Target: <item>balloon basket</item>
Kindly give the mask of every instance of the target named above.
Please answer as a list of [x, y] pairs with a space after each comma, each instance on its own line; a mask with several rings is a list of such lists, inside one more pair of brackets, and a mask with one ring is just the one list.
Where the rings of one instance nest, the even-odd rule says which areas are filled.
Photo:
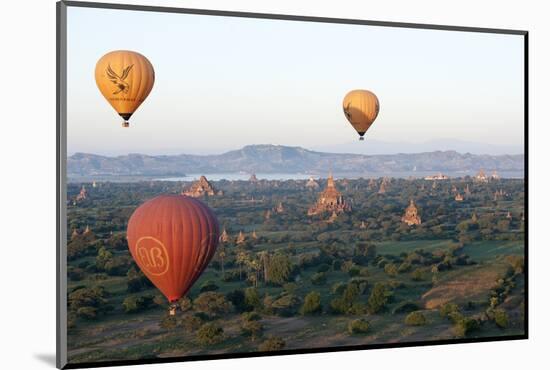
[[364, 141], [364, 137], [360, 137], [359, 140], [360, 141]]
[[129, 126], [129, 122], [127, 121], [125, 121], [122, 123], [122, 127], [128, 128]]
[[177, 308], [177, 304], [175, 303], [171, 303], [169, 307], [169, 316], [175, 316], [176, 314]]

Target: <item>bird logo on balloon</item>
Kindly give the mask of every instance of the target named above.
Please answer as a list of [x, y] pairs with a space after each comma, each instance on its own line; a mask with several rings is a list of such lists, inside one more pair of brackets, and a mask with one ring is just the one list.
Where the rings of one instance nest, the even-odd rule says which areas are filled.
[[130, 87], [129, 83], [125, 81], [129, 74], [133, 66], [133, 64], [123, 69], [122, 73], [120, 76], [112, 69], [110, 65], [107, 67], [106, 73], [110, 81], [115, 84], [118, 89], [112, 93], [115, 95], [121, 93], [125, 94], [129, 92]]

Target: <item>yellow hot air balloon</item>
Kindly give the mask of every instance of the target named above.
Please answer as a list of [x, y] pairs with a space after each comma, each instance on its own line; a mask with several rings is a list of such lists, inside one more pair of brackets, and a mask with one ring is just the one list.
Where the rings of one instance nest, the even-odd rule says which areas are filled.
[[376, 118], [379, 112], [379, 101], [375, 94], [367, 90], [352, 90], [345, 95], [343, 102], [343, 108], [345, 116], [360, 136], [359, 140], [364, 140], [364, 134], [370, 127]]
[[152, 89], [154, 83], [155, 77], [153, 66], [146, 57], [136, 52], [124, 50], [119, 50], [110, 52], [101, 57], [96, 65], [95, 72], [96, 83], [101, 93], [110, 104], [124, 120], [123, 127], [129, 127], [128, 120], [147, 97]]

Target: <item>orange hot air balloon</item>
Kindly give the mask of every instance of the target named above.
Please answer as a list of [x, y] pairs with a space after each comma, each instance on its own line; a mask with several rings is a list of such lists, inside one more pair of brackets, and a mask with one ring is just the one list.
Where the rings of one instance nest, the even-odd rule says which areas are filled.
[[[130, 253], [141, 270], [149, 279], [166, 297], [171, 304], [186, 294], [204, 270], [215, 253], [219, 237], [219, 227], [218, 222], [212, 210], [199, 200], [182, 195], [161, 195], [147, 201], [137, 208], [131, 216], [128, 223], [127, 236]], [[171, 314], [175, 313], [175, 304], [171, 309]]]
[[147, 58], [137, 52], [122, 50], [110, 52], [101, 57], [96, 65], [95, 72], [95, 77], [96, 83], [101, 93], [109, 103], [124, 120], [123, 127], [129, 127], [128, 120], [147, 97], [151, 91], [155, 80], [155, 73], [152, 65]]
[[379, 110], [379, 101], [375, 94], [367, 90], [352, 90], [345, 95], [343, 102], [343, 108], [345, 116], [360, 136], [360, 140], [364, 140], [364, 135], [377, 117]]

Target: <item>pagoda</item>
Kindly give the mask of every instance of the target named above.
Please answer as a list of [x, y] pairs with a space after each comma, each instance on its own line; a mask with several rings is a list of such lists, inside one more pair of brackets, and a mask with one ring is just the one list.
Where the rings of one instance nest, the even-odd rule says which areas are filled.
[[258, 238], [258, 237], [255, 230], [254, 229], [251, 235], [251, 238], [255, 240], [259, 239]]
[[483, 183], [488, 183], [489, 179], [488, 177], [483, 170], [482, 168], [474, 178], [475, 183], [476, 182]]
[[386, 190], [385, 183], [383, 180], [379, 188], [378, 193], [379, 194], [385, 194]]
[[243, 232], [241, 231], [240, 231], [236, 240], [236, 244], [239, 245], [244, 243], [246, 239], [246, 238]]
[[405, 223], [409, 226], [414, 225], [420, 225], [421, 223], [421, 219], [419, 215], [418, 216], [418, 211], [416, 206], [413, 200], [411, 198], [409, 206], [406, 208], [404, 216], [400, 220]]
[[76, 197], [76, 200], [77, 202], [80, 201], [87, 199], [88, 193], [84, 185], [83, 185], [79, 193]]
[[477, 222], [478, 220], [477, 214], [475, 212], [472, 214], [471, 221], [473, 222]]
[[89, 234], [91, 231], [90, 227], [88, 226], [90, 225], [87, 225], [83, 233], [83, 235]]
[[495, 169], [492, 173], [491, 178], [490, 176], [491, 180], [499, 180], [500, 178], [500, 177]]
[[376, 186], [376, 183], [374, 179], [372, 178], [371, 178], [368, 183], [368, 189], [370, 190], [374, 190]]
[[182, 191], [182, 195], [193, 197], [201, 197], [206, 195], [211, 196], [215, 195], [216, 191], [210, 183], [205, 176], [201, 176], [199, 180], [192, 184], [188, 190]]
[[468, 196], [471, 195], [471, 192], [469, 188], [469, 184], [467, 184], [464, 192], [466, 193], [464, 194]]
[[248, 181], [250, 182], [254, 182], [255, 183], [259, 181], [255, 174], [256, 173], [252, 173]]
[[74, 227], [71, 237], [71, 239], [75, 239], [76, 238], [80, 235], [77, 229], [75, 228]]
[[308, 214], [309, 216], [318, 214], [326, 212], [334, 212], [337, 214], [343, 212], [351, 211], [351, 205], [346, 202], [340, 192], [336, 188], [334, 180], [332, 174], [330, 174], [327, 182], [327, 186], [324, 190], [320, 195], [316, 203], [308, 209]]
[[225, 228], [224, 227], [222, 234], [220, 236], [219, 241], [222, 243], [227, 243], [229, 240], [229, 236]]
[[279, 214], [284, 213], [284, 209], [282, 201], [281, 203], [280, 201], [275, 209], [275, 212]]
[[319, 184], [312, 178], [314, 177], [310, 177], [305, 186], [309, 189], [317, 189], [319, 188]]
[[271, 217], [271, 210], [268, 209], [265, 213], [264, 218], [266, 221], [270, 219]]
[[458, 191], [454, 199], [456, 200], [454, 201], [461, 202], [465, 199], [464, 198]]
[[358, 228], [362, 229], [366, 229], [367, 227], [366, 223], [363, 221], [362, 220], [360, 227]]
[[441, 173], [437, 173], [439, 174], [427, 176], [424, 178], [425, 180], [434, 181], [448, 180], [449, 178], [450, 177]]
[[508, 212], [506, 217], [509, 221], [510, 220], [512, 219], [512, 215], [511, 212]]

